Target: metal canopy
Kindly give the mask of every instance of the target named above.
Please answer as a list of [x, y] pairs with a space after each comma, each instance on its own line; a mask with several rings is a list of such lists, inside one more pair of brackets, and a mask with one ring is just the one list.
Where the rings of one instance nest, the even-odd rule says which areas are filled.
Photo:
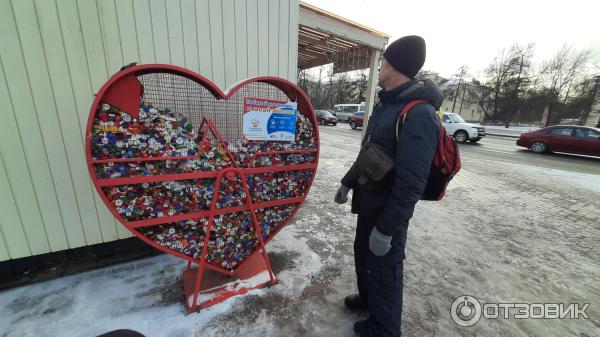
[[375, 30], [300, 1], [298, 40], [298, 71], [332, 63], [334, 73], [344, 72], [369, 68], [367, 87], [363, 132], [363, 137], [368, 124], [369, 116], [373, 108], [375, 92], [376, 92], [379, 60], [389, 39], [389, 35]]
[[300, 70], [307, 69], [327, 64], [334, 63], [334, 73], [344, 72], [369, 68], [371, 57], [375, 50], [382, 50], [389, 39], [388, 35], [364, 26], [308, 4], [300, 2], [300, 21], [298, 35], [298, 66]]
[[298, 45], [298, 59], [300, 69], [306, 69], [327, 64], [333, 63], [335, 73], [355, 70], [369, 68], [369, 48], [363, 45], [326, 33], [315, 30], [301, 24], [299, 28]]

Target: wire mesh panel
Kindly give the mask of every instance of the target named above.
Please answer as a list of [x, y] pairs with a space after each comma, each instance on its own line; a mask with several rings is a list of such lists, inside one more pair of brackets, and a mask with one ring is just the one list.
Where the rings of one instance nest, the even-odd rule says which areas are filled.
[[259, 97], [265, 99], [285, 101], [290, 100], [281, 90], [267, 83], [253, 82], [239, 89], [233, 96], [226, 100], [216, 100], [213, 94], [203, 86], [188, 78], [169, 73], [153, 73], [137, 76], [144, 88], [143, 100], [150, 102], [154, 105], [170, 109], [185, 116], [197, 130], [204, 118], [210, 120], [220, 132], [224, 139], [231, 142], [243, 139], [242, 128], [244, 97]]

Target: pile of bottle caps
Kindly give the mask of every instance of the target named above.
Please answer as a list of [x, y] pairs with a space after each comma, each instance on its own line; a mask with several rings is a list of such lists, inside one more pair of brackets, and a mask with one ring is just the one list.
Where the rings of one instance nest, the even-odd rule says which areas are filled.
[[253, 202], [267, 202], [273, 200], [285, 199], [299, 197], [304, 194], [312, 176], [312, 172], [305, 170], [300, 170], [296, 171], [285, 171], [264, 173], [252, 175], [248, 175], [247, 182]]
[[238, 206], [242, 206], [245, 202], [246, 194], [242, 185], [242, 181], [240, 177], [236, 176], [229, 178], [223, 176], [219, 188], [219, 195], [217, 203], [217, 208], [225, 208]]
[[130, 162], [111, 162], [95, 164], [94, 168], [98, 178], [104, 179], [141, 176], [152, 176], [168, 174], [178, 174], [198, 172], [205, 172], [216, 171], [233, 166], [231, 161], [222, 145], [215, 140], [201, 142], [199, 151], [193, 159], [163, 160], [142, 161]]
[[139, 108], [139, 120], [111, 105], [106, 103], [100, 105], [95, 116], [92, 132], [92, 155], [94, 159], [112, 159], [135, 158], [191, 156], [197, 154], [197, 145], [192, 124], [183, 116], [171, 111], [167, 108], [162, 110], [153, 107], [151, 102], [147, 101]]
[[[231, 142], [221, 141], [208, 135], [198, 134], [186, 117], [167, 108], [157, 108], [148, 100], [141, 104], [138, 119], [107, 103], [102, 103], [96, 112], [90, 138], [94, 171], [97, 179], [114, 179], [132, 177], [144, 177], [203, 172], [216, 172], [235, 166], [242, 168], [259, 168], [316, 163], [317, 157], [316, 131], [309, 119], [298, 113], [295, 142], [280, 142], [239, 140]], [[216, 181], [215, 177], [209, 178], [118, 184], [102, 187], [103, 192], [118, 214], [128, 221], [140, 221], [205, 211], [211, 208]], [[255, 250], [259, 241], [249, 211], [215, 215], [207, 249], [207, 261], [217, 266], [232, 270]], [[160, 245], [196, 259], [200, 259], [207, 229], [208, 217], [137, 228], [139, 232]], [[247, 174], [246, 179], [249, 193], [254, 203], [260, 203], [303, 196], [313, 174], [311, 169]], [[243, 206], [247, 198], [240, 176], [222, 177], [216, 199], [215, 209]], [[263, 239], [267, 240], [288, 219], [296, 204], [257, 209], [256, 213]], [[303, 153], [291, 152], [299, 150], [311, 150]]]
[[[240, 167], [267, 167], [283, 165], [296, 165], [316, 162], [316, 152], [271, 154], [277, 151], [316, 150], [315, 130], [309, 119], [298, 112], [296, 142], [276, 142], [239, 140], [225, 143], [226, 149], [216, 138], [200, 141], [191, 123], [187, 122], [187, 117], [167, 109], [160, 110], [152, 106], [151, 102], [145, 101], [139, 111], [139, 121], [116, 107], [105, 103], [101, 104], [95, 116], [91, 138], [93, 160], [106, 160], [93, 166], [98, 178], [105, 179], [140, 176], [151, 176], [161, 174], [176, 174], [203, 171], [216, 171], [233, 166], [227, 149]], [[134, 162], [112, 162], [106, 159], [129, 159], [140, 159]], [[187, 157], [182, 159], [156, 160], [157, 158]]]
[[[206, 262], [225, 269], [232, 270], [254, 251], [258, 245], [258, 241], [250, 212], [242, 212], [219, 215], [214, 218], [214, 223], [211, 228], [207, 249]], [[139, 228], [140, 233], [162, 246], [196, 259], [200, 258], [205, 242], [205, 234], [208, 229], [208, 221], [205, 217], [201, 219], [193, 219], [149, 227]], [[280, 228], [293, 210], [296, 205], [287, 205], [273, 208], [257, 209], [256, 213], [263, 240], [269, 239], [276, 230]]]
[[214, 185], [214, 179], [189, 179], [191, 180], [168, 181], [112, 186], [102, 188], [109, 201], [113, 203], [116, 210], [125, 220], [130, 221], [149, 219], [202, 211], [209, 210], [212, 201]]

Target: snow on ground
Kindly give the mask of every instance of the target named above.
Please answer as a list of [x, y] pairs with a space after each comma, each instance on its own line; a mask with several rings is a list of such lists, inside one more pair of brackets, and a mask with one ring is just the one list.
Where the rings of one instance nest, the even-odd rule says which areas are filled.
[[485, 129], [504, 131], [511, 131], [526, 132], [535, 131], [540, 129], [540, 127], [532, 126], [510, 126], [509, 128], [505, 128], [505, 126], [499, 125], [484, 125]]
[[[523, 174], [528, 174], [537, 176], [541, 176], [550, 184], [558, 186], [565, 185], [572, 185], [583, 189], [587, 189], [593, 192], [600, 194], [600, 175], [581, 173], [548, 168], [544, 168], [520, 164], [511, 164], [512, 169]], [[598, 171], [600, 174], [600, 167]]]
[[[576, 174], [492, 161], [465, 154], [463, 158], [463, 169], [452, 182], [446, 198], [440, 202], [423, 202], [418, 205], [410, 226], [405, 265], [405, 294], [403, 336], [600, 336], [600, 246], [600, 193], [597, 188], [600, 176]], [[152, 337], [234, 336], [352, 336], [352, 323], [366, 316], [346, 311], [342, 303], [343, 297], [355, 291], [352, 248], [355, 219], [348, 204], [338, 205], [332, 201], [340, 179], [356, 156], [361, 132], [331, 133], [323, 128], [319, 169], [308, 199], [293, 221], [268, 246], [271, 263], [281, 283], [267, 289], [261, 289], [189, 315], [184, 312], [181, 273], [186, 264], [167, 254], [0, 292], [0, 337], [56, 336], [65, 337], [94, 336], [113, 329], [131, 328]], [[467, 293], [484, 302], [529, 302], [590, 303], [588, 320], [482, 320], [473, 327], [461, 328], [450, 319], [450, 307], [453, 299]]]
[[508, 129], [503, 126], [499, 125], [481, 125], [477, 123], [472, 123], [479, 126], [483, 126], [486, 130], [487, 134], [492, 135], [500, 135], [505, 136], [520, 137], [521, 133], [533, 131], [540, 129], [539, 127], [531, 126], [510, 126]]

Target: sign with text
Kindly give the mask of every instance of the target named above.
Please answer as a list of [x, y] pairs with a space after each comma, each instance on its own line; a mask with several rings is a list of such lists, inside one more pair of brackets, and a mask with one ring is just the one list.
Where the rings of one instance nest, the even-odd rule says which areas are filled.
[[244, 136], [249, 140], [286, 141], [295, 141], [297, 103], [291, 102], [245, 97], [244, 102], [243, 129]]

